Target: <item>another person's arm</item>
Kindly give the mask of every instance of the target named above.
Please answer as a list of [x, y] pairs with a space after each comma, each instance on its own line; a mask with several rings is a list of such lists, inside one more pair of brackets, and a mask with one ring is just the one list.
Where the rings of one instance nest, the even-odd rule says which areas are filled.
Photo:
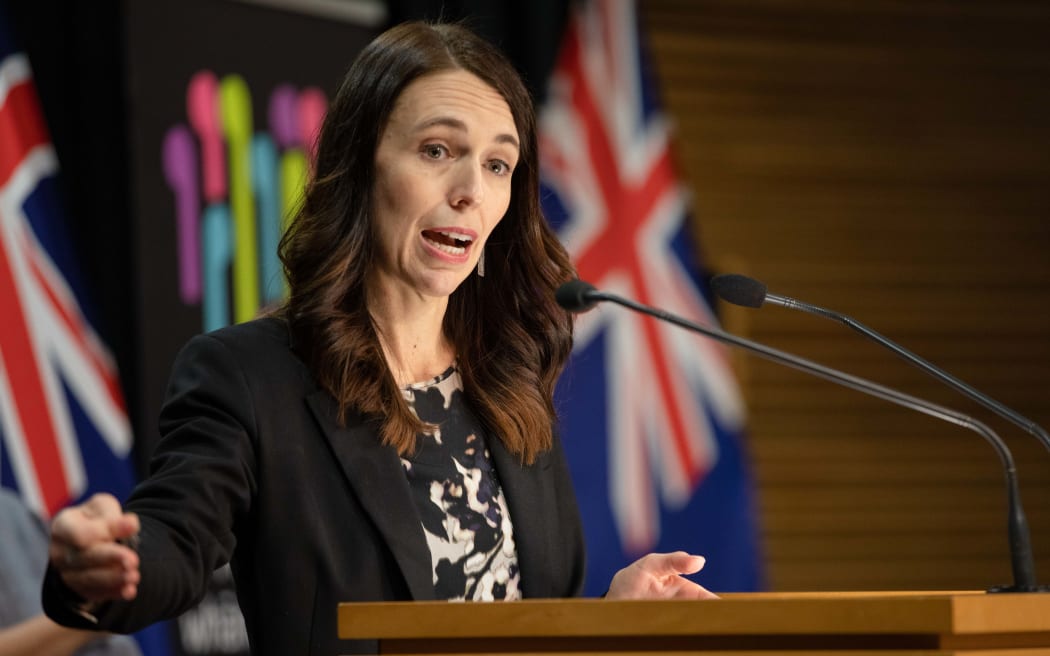
[[40, 579], [46, 566], [46, 552], [48, 541], [46, 526], [40, 518], [30, 511], [18, 496], [5, 489], [0, 489], [0, 554], [0, 656], [68, 656], [74, 654], [81, 656], [142, 656], [133, 639], [98, 632], [70, 629], [58, 625], [43, 614], [40, 603]]
[[84, 645], [94, 640], [104, 639], [104, 635], [96, 632], [71, 629], [58, 625], [42, 614], [40, 614], [15, 625], [0, 629], [0, 656], [68, 656]]

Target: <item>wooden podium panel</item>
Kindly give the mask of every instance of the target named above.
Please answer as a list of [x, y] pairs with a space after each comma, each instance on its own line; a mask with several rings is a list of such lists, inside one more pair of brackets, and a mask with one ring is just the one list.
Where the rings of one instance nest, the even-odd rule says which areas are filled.
[[774, 593], [730, 594], [717, 601], [609, 601], [593, 599], [537, 600], [503, 603], [404, 602], [339, 604], [338, 627], [340, 638], [379, 639], [381, 654], [592, 654], [701, 653], [740, 656], [781, 654], [862, 655], [908, 654], [913, 655], [1050, 656], [1050, 594], [986, 594], [982, 592], [853, 592], [844, 593]]

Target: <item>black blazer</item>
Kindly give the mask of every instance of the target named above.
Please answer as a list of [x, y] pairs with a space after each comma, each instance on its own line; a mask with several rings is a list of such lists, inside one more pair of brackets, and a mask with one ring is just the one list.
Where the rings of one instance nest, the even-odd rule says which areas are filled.
[[[303, 362], [294, 354], [285, 322], [270, 318], [235, 326], [192, 339], [177, 357], [160, 421], [161, 437], [151, 463], [151, 476], [137, 487], [124, 507], [140, 516], [142, 526], [140, 547], [142, 580], [134, 602], [107, 604], [98, 614], [101, 628], [125, 633], [187, 610], [204, 595], [212, 571], [230, 561], [253, 655], [374, 653], [376, 644], [337, 640], [337, 603], [347, 601], [434, 599], [431, 557], [397, 452], [380, 444], [375, 424], [352, 415], [344, 428], [337, 425], [335, 399], [317, 386]], [[580, 592], [584, 571], [584, 547], [576, 502], [560, 443], [525, 467], [495, 439], [489, 439], [490, 451], [511, 515], [525, 597], [570, 597]], [[83, 620], [63, 606], [53, 572], [44, 590], [48, 614], [65, 624], [84, 626]]]

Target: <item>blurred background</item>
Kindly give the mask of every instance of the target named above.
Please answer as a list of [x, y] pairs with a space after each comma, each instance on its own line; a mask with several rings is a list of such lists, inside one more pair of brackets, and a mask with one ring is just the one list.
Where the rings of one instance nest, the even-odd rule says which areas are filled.
[[[1050, 76], [1050, 8], [1043, 3], [866, 1], [853, 3], [785, 0], [762, 2], [646, 2], [642, 12], [669, 112], [676, 122], [675, 145], [691, 190], [702, 246], [717, 270], [735, 270], [764, 280], [772, 291], [851, 315], [1043, 425], [1050, 420]], [[970, 588], [1009, 578], [1003, 552], [1003, 479], [991, 448], [976, 435], [755, 359], [737, 359], [748, 409], [748, 439], [755, 470], [769, 579], [772, 589]], [[1050, 565], [1050, 455], [1032, 439], [839, 325], [787, 310], [768, 308], [759, 311], [735, 310], [723, 319], [728, 329], [972, 414], [999, 431], [1015, 453], [1039, 562], [1045, 573]]]
[[[25, 52], [61, 175], [47, 222], [26, 208], [28, 224], [72, 289], [91, 334], [107, 346], [116, 368], [99, 365], [102, 379], [118, 381], [128, 429], [111, 429], [135, 442], [118, 454], [132, 478], [144, 472], [171, 359], [190, 335], [248, 317], [284, 293], [264, 236], [277, 233], [309, 168], [312, 132], [354, 54], [388, 24], [415, 18], [464, 20], [511, 55], [544, 112], [546, 209], [580, 265], [581, 278], [711, 322], [733, 332], [974, 415], [999, 431], [1015, 454], [1041, 580], [1050, 576], [1050, 454], [1039, 442], [842, 326], [781, 308], [744, 309], [713, 302], [704, 281], [712, 274], [738, 272], [761, 279], [772, 291], [849, 314], [1044, 426], [1050, 419], [1050, 6], [1040, 1], [647, 0], [639, 4], [602, 2], [584, 7], [553, 0], [529, 3], [319, 0], [3, 1], [0, 6], [9, 45], [0, 53]], [[620, 561], [648, 548], [687, 548], [709, 554], [709, 570], [697, 579], [716, 590], [979, 589], [1010, 582], [1003, 477], [995, 453], [978, 435], [749, 356], [684, 342], [670, 359], [717, 372], [728, 356], [728, 378], [682, 375], [701, 402], [683, 440], [697, 461], [677, 472], [659, 418], [637, 434], [615, 432], [616, 393], [661, 412], [646, 390], [609, 385], [610, 372], [648, 362], [644, 339], [617, 324], [619, 309], [601, 309], [588, 319], [562, 395], [566, 438], [592, 547], [591, 592]], [[626, 190], [651, 160], [657, 178], [684, 207], [665, 254], [698, 291], [671, 298], [656, 292], [658, 275], [623, 284], [619, 266], [579, 237], [587, 203], [564, 174], [577, 166], [580, 119], [610, 127], [619, 119], [635, 128], [633, 146], [611, 149]], [[174, 628], [178, 653], [235, 653], [242, 648], [227, 575], [219, 573], [208, 609]], [[45, 515], [95, 489], [127, 492], [105, 472], [52, 494], [22, 471], [11, 420], [1, 425], [0, 481]], [[589, 458], [626, 440], [647, 466], [629, 484], [649, 484], [643, 506], [657, 508], [657, 520], [634, 520], [630, 504], [618, 507], [615, 455]], [[244, 247], [236, 230], [248, 205], [256, 212], [258, 248]], [[233, 272], [246, 249], [255, 252], [257, 276], [247, 293]], [[0, 346], [10, 376], [21, 332], [11, 329]], [[581, 73], [592, 77], [590, 106], [572, 94]], [[2, 157], [17, 159], [12, 132], [0, 130]], [[79, 407], [77, 385], [66, 383], [63, 406]], [[574, 70], [566, 43], [588, 53]], [[4, 323], [14, 326], [17, 306], [0, 307]], [[661, 251], [641, 265], [663, 271]], [[589, 388], [615, 400], [592, 405]], [[616, 361], [624, 336], [633, 355]], [[611, 75], [626, 72], [632, 83], [613, 84]], [[606, 206], [606, 224], [615, 227], [618, 214]], [[17, 415], [9, 394], [0, 412]]]

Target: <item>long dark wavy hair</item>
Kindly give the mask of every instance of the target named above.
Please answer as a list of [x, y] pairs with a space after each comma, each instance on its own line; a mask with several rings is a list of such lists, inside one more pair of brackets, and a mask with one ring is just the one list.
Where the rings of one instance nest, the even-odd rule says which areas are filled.
[[301, 208], [281, 242], [280, 253], [290, 286], [290, 297], [282, 311], [292, 330], [294, 346], [320, 383], [338, 402], [342, 422], [352, 410], [378, 422], [382, 440], [404, 455], [415, 448], [418, 433], [433, 429], [417, 419], [404, 399], [387, 364], [367, 304], [365, 281], [377, 251], [372, 220], [376, 146], [398, 97], [411, 81], [429, 74], [458, 69], [472, 73], [500, 93], [511, 110], [520, 143], [519, 161], [513, 173], [510, 206], [485, 243], [485, 277], [472, 272], [450, 297], [443, 328], [456, 353], [466, 397], [487, 430], [528, 464], [551, 445], [555, 415], [552, 392], [572, 346], [572, 318], [554, 302], [553, 290], [575, 275], [567, 254], [547, 224], [539, 208], [539, 177], [535, 112], [528, 92], [508, 60], [494, 47], [462, 26], [413, 22], [393, 27], [370, 43], [350, 67], [321, 127], [316, 166]]

